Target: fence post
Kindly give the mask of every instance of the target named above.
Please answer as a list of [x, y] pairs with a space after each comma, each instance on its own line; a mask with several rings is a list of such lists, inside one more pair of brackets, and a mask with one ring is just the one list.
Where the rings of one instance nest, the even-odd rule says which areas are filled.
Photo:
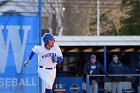
[[[107, 69], [106, 71], [107, 67], [107, 60], [106, 62], [107, 58], [107, 50], [105, 45], [104, 48], [104, 70], [106, 73]], [[106, 82], [106, 75], [104, 78], [104, 82]]]
[[87, 75], [86, 80], [86, 93], [90, 93], [90, 77], [91, 76]]
[[[39, 30], [39, 45], [43, 44], [42, 43], [42, 0], [38, 0], [38, 16]], [[41, 93], [42, 93], [42, 81], [39, 77], [38, 80], [39, 85], [38, 92]]]

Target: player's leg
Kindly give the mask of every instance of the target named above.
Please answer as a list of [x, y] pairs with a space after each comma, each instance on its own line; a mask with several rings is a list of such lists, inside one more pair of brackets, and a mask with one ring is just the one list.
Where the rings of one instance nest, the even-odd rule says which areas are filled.
[[46, 83], [45, 84], [45, 93], [52, 93], [52, 86], [54, 85], [50, 85]]
[[45, 92], [46, 93], [53, 93], [52, 90], [53, 89], [47, 89], [46, 87]]
[[117, 82], [116, 84], [116, 82], [112, 82], [112, 93], [116, 93]]
[[46, 69], [42, 68], [38, 68], [38, 74], [41, 79], [43, 83], [44, 90], [42, 90], [46, 92], [44, 93], [52, 93], [53, 82], [52, 81], [50, 75]]
[[50, 78], [52, 82], [52, 86], [49, 87], [51, 88], [47, 88], [45, 89], [45, 93], [52, 93], [52, 87], [56, 76], [56, 72], [55, 74], [53, 70], [51, 73], [53, 74], [50, 74]]
[[44, 82], [42, 82], [42, 89], [43, 93], [51, 93], [52, 91], [52, 87], [48, 87], [48, 86], [49, 85]]
[[98, 93], [98, 85], [97, 81], [93, 80], [93, 90], [94, 88], [93, 93]]
[[52, 83], [54, 83], [56, 76], [56, 69], [54, 69], [47, 72], [50, 74], [50, 75]]
[[122, 82], [117, 82], [117, 92], [119, 93], [123, 93], [122, 90]]
[[90, 87], [90, 93], [93, 93], [93, 84], [91, 84]]
[[52, 93], [52, 89], [54, 81], [56, 77], [56, 69], [51, 69], [53, 70], [49, 70], [47, 71], [49, 75], [52, 82], [52, 86], [50, 88], [46, 88], [45, 92], [48, 93]]

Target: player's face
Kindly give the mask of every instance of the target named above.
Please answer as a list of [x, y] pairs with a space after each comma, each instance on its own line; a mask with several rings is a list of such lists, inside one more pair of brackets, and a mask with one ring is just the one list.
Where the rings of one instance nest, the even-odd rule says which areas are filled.
[[91, 58], [91, 62], [93, 65], [96, 61], [96, 58]]
[[114, 57], [113, 58], [114, 61], [118, 61], [118, 57], [116, 56]]
[[54, 46], [54, 42], [56, 42], [52, 39], [53, 40], [48, 40], [48, 44], [47, 44], [50, 48]]

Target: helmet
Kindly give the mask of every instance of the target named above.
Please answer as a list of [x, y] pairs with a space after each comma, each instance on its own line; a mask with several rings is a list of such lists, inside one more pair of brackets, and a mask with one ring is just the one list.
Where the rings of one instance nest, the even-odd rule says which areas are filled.
[[47, 43], [47, 41], [50, 40], [54, 40], [54, 35], [50, 33], [45, 33], [43, 36], [43, 41], [46, 45]]
[[96, 59], [96, 55], [91, 55], [90, 58], [92, 59]]
[[111, 57], [115, 58], [113, 57], [119, 57], [115, 54]]

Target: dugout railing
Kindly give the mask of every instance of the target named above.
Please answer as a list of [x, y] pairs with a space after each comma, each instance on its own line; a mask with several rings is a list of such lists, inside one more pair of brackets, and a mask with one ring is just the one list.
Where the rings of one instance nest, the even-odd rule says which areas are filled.
[[[105, 92], [103, 93], [109, 93], [107, 92], [111, 93], [110, 92], [112, 93], [112, 89], [111, 91], [112, 87], [112, 81], [107, 81], [107, 78], [118, 77], [130, 78], [131, 76], [131, 78], [135, 77], [139, 78], [138, 79], [137, 83], [139, 84], [137, 89], [138, 91], [138, 93], [140, 93], [140, 74], [115, 74], [103, 75], [99, 74], [101, 75], [87, 75], [86, 78], [86, 93], [90, 93], [90, 77], [103, 77], [103, 80], [104, 84], [102, 85], [104, 85], [101, 91], [103, 92], [101, 93]], [[123, 92], [124, 93], [136, 93], [133, 87], [132, 86], [132, 82], [129, 80], [123, 80], [125, 81], [121, 81], [123, 85], [123, 89], [124, 87]], [[98, 90], [99, 92], [99, 87]]]

